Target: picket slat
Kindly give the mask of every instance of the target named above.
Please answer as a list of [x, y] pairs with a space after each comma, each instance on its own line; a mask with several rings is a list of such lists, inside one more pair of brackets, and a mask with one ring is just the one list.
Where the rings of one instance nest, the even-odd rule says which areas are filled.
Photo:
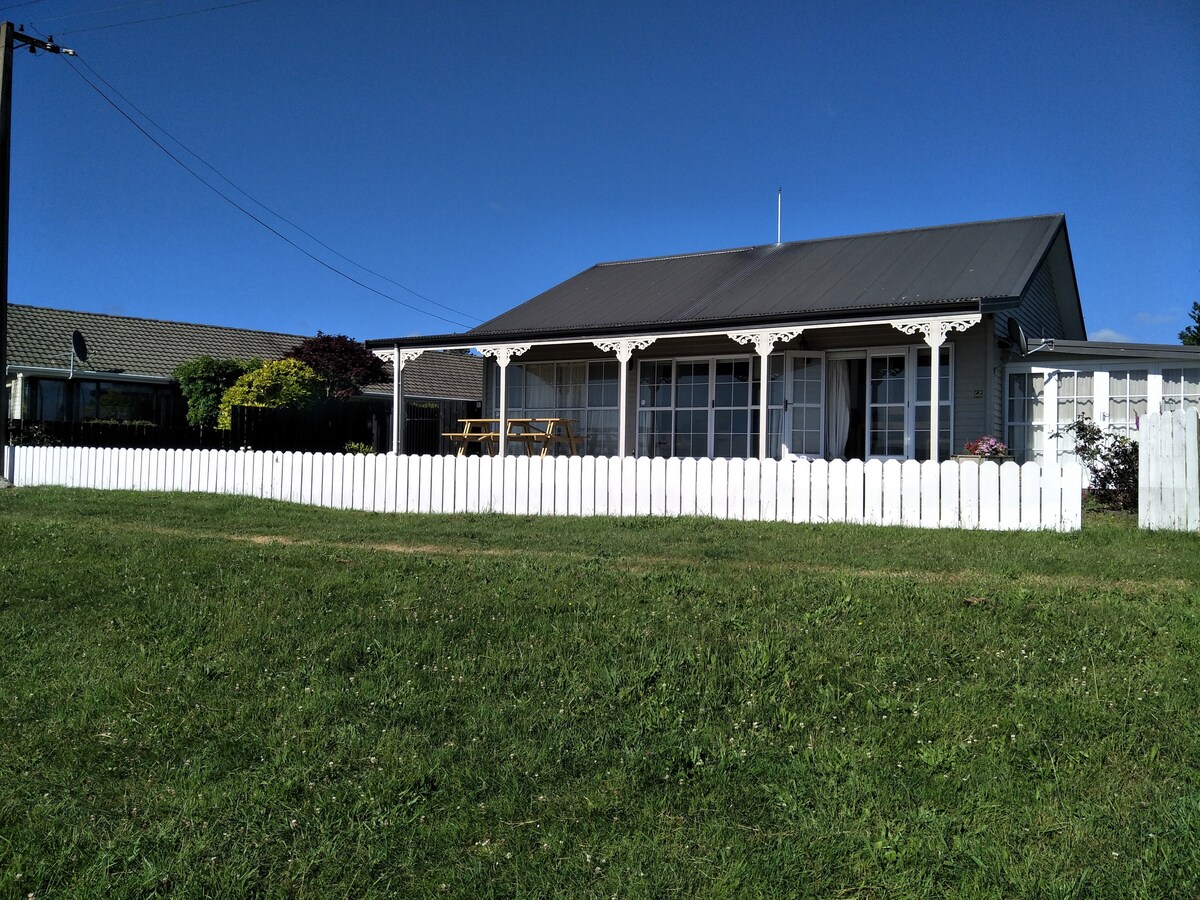
[[940, 528], [941, 501], [940, 503], [941, 471], [939, 464], [931, 460], [920, 463], [920, 526], [926, 528]]
[[829, 462], [827, 481], [828, 485], [827, 498], [828, 520], [832, 522], [847, 522], [847, 486], [846, 463], [841, 460], [834, 460]]
[[809, 467], [810, 474], [809, 487], [810, 493], [809, 497], [811, 521], [819, 523], [828, 522], [828, 477], [829, 463], [823, 459], [813, 460]]
[[915, 460], [906, 460], [901, 465], [901, 504], [900, 523], [907, 527], [918, 527], [921, 523], [921, 464]]
[[999, 526], [1002, 530], [1017, 530], [1020, 526], [1020, 497], [1021, 481], [1019, 465], [1013, 461], [1006, 461], [999, 466], [1000, 492], [1000, 503]]
[[864, 462], [864, 523], [876, 525], [884, 524], [884, 466], [881, 460], [875, 459]]
[[713, 503], [712, 499], [713, 483], [713, 460], [705, 458], [696, 461], [696, 504], [695, 515], [703, 517], [709, 517], [713, 515]]

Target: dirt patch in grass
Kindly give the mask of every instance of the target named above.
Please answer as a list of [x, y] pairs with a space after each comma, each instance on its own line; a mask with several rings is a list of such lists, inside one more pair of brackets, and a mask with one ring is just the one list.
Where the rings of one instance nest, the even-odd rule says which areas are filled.
[[[1148, 580], [1123, 579], [1115, 580], [1072, 573], [1056, 576], [1027, 572], [1008, 578], [997, 573], [967, 568], [945, 571], [880, 568], [856, 568], [852, 564], [834, 565], [793, 560], [776, 560], [754, 563], [751, 567], [766, 573], [804, 573], [826, 576], [847, 576], [864, 580], [885, 580], [963, 589], [968, 592], [1003, 577], [1009, 586], [1020, 589], [1059, 590], [1077, 593], [1103, 593], [1129, 596], [1185, 590], [1191, 586], [1187, 579], [1167, 578]], [[593, 559], [595, 554], [578, 551], [458, 546], [443, 544], [405, 544], [398, 542], [361, 542], [295, 538], [287, 535], [243, 534], [153, 526], [128, 523], [111, 526], [135, 533], [151, 533], [182, 538], [225, 540], [264, 546], [308, 547], [342, 551], [367, 551], [393, 554], [459, 557], [530, 557], [560, 562]], [[629, 554], [621, 556], [622, 569], [633, 574], [646, 574], [660, 567], [692, 564], [696, 560], [689, 556]], [[713, 565], [724, 565], [719, 559]]]

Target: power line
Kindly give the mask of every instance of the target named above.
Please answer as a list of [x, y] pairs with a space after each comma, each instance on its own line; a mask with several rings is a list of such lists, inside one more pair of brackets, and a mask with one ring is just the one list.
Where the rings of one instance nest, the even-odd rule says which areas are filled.
[[[40, 21], [45, 22], [90, 16], [94, 16], [109, 12], [113, 12], [126, 9], [150, 5], [156, 2], [156, 0], [137, 0], [137, 2], [127, 3], [121, 5], [60, 15], [42, 19]], [[33, 0], [33, 2], [41, 2], [41, 0]]]
[[100, 81], [147, 122], [243, 196], [259, 207], [313, 241], [339, 258], [361, 270], [401, 289], [411, 295], [444, 310], [477, 321], [481, 321], [460, 310], [437, 301], [345, 255], [296, 223], [247, 192], [160, 125], [110, 83], [84, 59], [75, 55], [77, 59]]
[[0, 9], [0, 13], [4, 13], [10, 10], [16, 9], [35, 4], [40, 2], [44, 2], [44, 0], [26, 0], [26, 2], [11, 5]]
[[323, 267], [349, 281], [377, 295], [420, 314], [464, 328], [471, 328], [467, 323], [445, 317], [413, 305], [369, 285], [323, 260], [223, 193], [165, 146], [75, 66], [71, 64], [70, 69], [106, 102], [164, 153], [202, 184], [229, 204]]
[[92, 26], [73, 30], [65, 34], [77, 34], [91, 31], [108, 29], [183, 17], [258, 3], [263, 0], [238, 0], [238, 2], [230, 3], [177, 13], [157, 16], [106, 25]]

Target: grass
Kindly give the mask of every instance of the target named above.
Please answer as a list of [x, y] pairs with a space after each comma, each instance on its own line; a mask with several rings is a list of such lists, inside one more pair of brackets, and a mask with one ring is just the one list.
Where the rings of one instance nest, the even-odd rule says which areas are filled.
[[1141, 533], [1121, 519], [1092, 519], [1080, 534], [998, 534], [679, 520], [366, 515], [235, 498], [30, 488], [0, 494], [0, 896], [535, 897], [803, 896], [838, 897], [1193, 897], [1200, 893], [1200, 551], [1195, 535]]

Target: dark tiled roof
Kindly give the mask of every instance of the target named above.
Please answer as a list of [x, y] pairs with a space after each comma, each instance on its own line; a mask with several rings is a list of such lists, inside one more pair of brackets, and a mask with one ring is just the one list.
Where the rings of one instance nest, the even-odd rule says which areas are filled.
[[878, 233], [598, 264], [468, 332], [469, 338], [614, 333], [636, 329], [648, 331], [782, 321], [800, 322], [836, 316], [856, 317], [976, 304], [980, 301], [1019, 298], [1065, 223], [1062, 214], [1050, 215]]
[[[83, 334], [89, 350], [86, 364], [75, 363], [77, 373], [106, 372], [167, 378], [178, 365], [202, 355], [240, 359], [279, 359], [307, 336], [11, 304], [8, 308], [7, 364], [12, 367], [69, 368], [72, 333], [77, 330]], [[482, 398], [482, 360], [454, 353], [426, 353], [405, 366], [405, 394], [418, 396], [476, 399]], [[372, 388], [391, 393], [390, 370], [388, 383]]]
[[89, 351], [87, 364], [76, 363], [76, 369], [167, 377], [179, 364], [202, 355], [234, 359], [281, 358], [305, 336], [20, 305], [13, 304], [8, 307], [8, 336], [7, 361], [10, 366], [31, 366], [69, 369], [72, 332], [78, 329], [84, 337]]
[[[451, 351], [447, 352], [426, 352], [406, 363], [403, 372], [403, 391], [406, 397], [417, 397], [482, 400], [484, 361], [481, 357]], [[366, 390], [372, 393], [391, 393], [391, 365], [387, 363], [389, 381], [369, 386]]]

